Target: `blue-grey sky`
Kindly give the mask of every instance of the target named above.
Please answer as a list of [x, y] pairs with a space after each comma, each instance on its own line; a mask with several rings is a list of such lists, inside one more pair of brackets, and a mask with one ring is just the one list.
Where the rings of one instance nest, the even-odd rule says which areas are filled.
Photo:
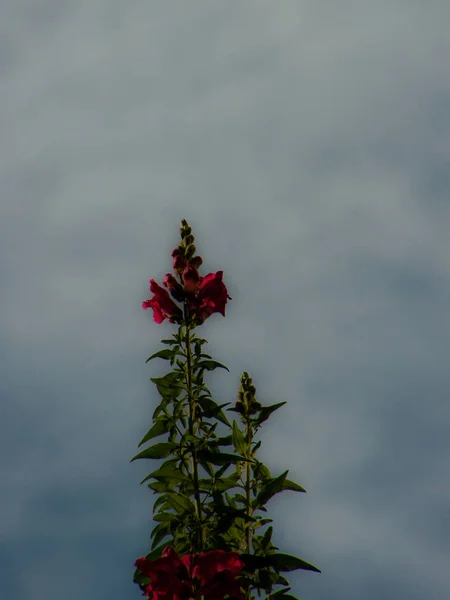
[[144, 361], [176, 327], [167, 323], [157, 326], [141, 308], [151, 276], [160, 281], [171, 268], [170, 250], [178, 243], [180, 219], [188, 219], [204, 262], [201, 274], [222, 269], [231, 297], [226, 318], [214, 314], [201, 330], [211, 354], [232, 371], [208, 375], [207, 382], [218, 402], [234, 402], [242, 370], [251, 373], [261, 403], [288, 402], [262, 430], [261, 457], [276, 475], [285, 470], [309, 491], [307, 496], [286, 491], [268, 504], [277, 547], [317, 564], [324, 574], [290, 573], [294, 594], [305, 600], [447, 600], [450, 596], [450, 402], [450, 315], [450, 68], [450, 3], [440, 0], [282, 0], [209, 1], [80, 0], [2, 0], [0, 23], [0, 205], [1, 303], [0, 570], [4, 600], [130, 600], [142, 597], [132, 581], [135, 558], [149, 551], [153, 496], [140, 481], [153, 465], [144, 461], [129, 464], [160, 400], [148, 378], [164, 371], [166, 365]]

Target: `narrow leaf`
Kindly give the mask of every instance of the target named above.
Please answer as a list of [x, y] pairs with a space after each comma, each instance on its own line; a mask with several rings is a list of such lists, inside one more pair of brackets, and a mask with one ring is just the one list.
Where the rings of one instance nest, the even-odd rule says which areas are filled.
[[166, 388], [171, 389], [177, 387], [181, 387], [182, 385], [180, 382], [180, 373], [173, 373], [171, 372], [161, 377], [152, 377], [149, 379], [159, 387], [157, 388]]
[[138, 446], [139, 447], [151, 439], [168, 432], [170, 428], [170, 426], [167, 420], [158, 420], [148, 432], [141, 441]]
[[206, 460], [211, 463], [218, 466], [226, 464], [235, 464], [245, 460], [241, 456], [225, 453], [215, 453], [205, 449], [198, 452], [199, 458]]
[[179, 520], [179, 516], [173, 513], [162, 512], [153, 516], [153, 520], [159, 522], [161, 522]]
[[175, 353], [175, 351], [171, 349], [163, 349], [155, 353], [146, 360], [146, 364], [154, 358], [158, 357], [162, 358], [166, 360], [171, 359]]
[[283, 490], [288, 490], [297, 491], [301, 492], [306, 493], [306, 491], [303, 487], [296, 483], [290, 480], [286, 479], [283, 484]]
[[229, 427], [230, 423], [221, 409], [230, 403], [225, 403], [219, 406], [215, 401], [210, 398], [206, 396], [201, 396], [198, 400], [198, 404], [203, 408], [205, 418], [216, 417], [220, 421]]
[[157, 478], [168, 479], [172, 479], [176, 481], [189, 481], [189, 477], [183, 474], [179, 469], [167, 467], [163, 467], [154, 471], [142, 480], [141, 484], [152, 478], [159, 479]]
[[273, 593], [269, 596], [268, 600], [275, 600], [273, 599], [278, 598], [282, 595], [285, 594], [291, 590], [291, 587], [286, 587]]
[[197, 363], [196, 364], [196, 368], [200, 368], [205, 369], [209, 371], [211, 371], [217, 368], [218, 367], [223, 368], [229, 371], [229, 370], [226, 366], [222, 364], [217, 361], [210, 359], [212, 360], [204, 360]]
[[178, 447], [178, 444], [174, 442], [165, 442], [163, 443], [159, 443], [154, 445], [135, 456], [130, 462], [133, 462], [134, 460], [148, 458], [155, 459], [164, 458], [170, 455], [175, 448]]
[[245, 457], [247, 450], [247, 444], [243, 434], [240, 430], [236, 420], [233, 420], [232, 435], [233, 444], [237, 452]]
[[321, 571], [317, 568], [311, 564], [299, 558], [285, 554], [277, 553], [272, 555], [267, 556], [266, 558], [269, 562], [269, 566], [271, 566], [277, 570], [282, 572], [291, 571], [299, 569], [312, 571], [321, 573]]
[[254, 503], [255, 507], [263, 506], [272, 496], [281, 491], [282, 491], [284, 482], [286, 478], [288, 471], [286, 471], [278, 477], [267, 481], [264, 486], [258, 494], [256, 499]]
[[267, 548], [268, 544], [270, 543], [273, 531], [273, 527], [271, 525], [265, 532], [262, 538], [261, 543], [263, 547], [263, 548]]
[[195, 511], [194, 505], [192, 503], [189, 499], [177, 494], [171, 494], [167, 496], [167, 503], [173, 507], [177, 512], [181, 512], [185, 510], [193, 514]]
[[255, 423], [258, 425], [265, 421], [269, 418], [272, 413], [282, 406], [286, 404], [286, 402], [282, 402], [280, 403], [268, 406], [262, 408], [258, 415], [255, 419]]

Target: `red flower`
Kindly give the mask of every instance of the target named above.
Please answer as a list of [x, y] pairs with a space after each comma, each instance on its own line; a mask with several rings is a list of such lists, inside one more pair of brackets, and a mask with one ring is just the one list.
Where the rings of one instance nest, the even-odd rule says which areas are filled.
[[143, 557], [137, 560], [135, 565], [152, 580], [145, 590], [146, 594], [152, 594], [152, 600], [187, 600], [199, 594], [205, 597], [205, 600], [223, 600], [225, 595], [230, 595], [236, 598], [244, 598], [239, 588], [247, 585], [243, 582], [235, 579], [244, 566], [237, 552], [227, 552], [220, 550], [201, 553], [197, 556], [187, 555], [180, 559], [173, 548], [166, 546], [160, 559], [149, 561]]
[[172, 274], [168, 273], [164, 276], [163, 285], [169, 290], [170, 294], [153, 280], [150, 280], [150, 290], [155, 294], [153, 298], [146, 300], [141, 304], [144, 309], [152, 308], [154, 313], [154, 321], [159, 324], [167, 318], [170, 322], [179, 324], [183, 322], [183, 312], [173, 301], [170, 296], [181, 303], [188, 299], [188, 315], [192, 316], [195, 324], [201, 324], [216, 311], [225, 316], [226, 299], [231, 299], [223, 282], [223, 270], [215, 273], [210, 273], [204, 277], [199, 276], [198, 269], [203, 259], [199, 256], [192, 257], [188, 264], [180, 248], [175, 248], [172, 253], [174, 260], [174, 268], [181, 277], [181, 284]]
[[191, 586], [185, 581], [188, 577], [187, 570], [172, 547], [166, 547], [163, 552], [161, 558], [151, 561], [143, 557], [136, 560], [135, 566], [143, 572], [151, 581], [146, 588], [145, 593], [152, 596], [152, 600], [185, 600], [191, 592]]
[[236, 580], [236, 576], [239, 575], [245, 564], [241, 561], [237, 552], [226, 552], [222, 550], [215, 551], [203, 552], [196, 557], [194, 566], [192, 566], [194, 561], [190, 555], [185, 556], [181, 559], [188, 569], [193, 579], [197, 579], [200, 584], [200, 592], [206, 599], [222, 600], [226, 594], [238, 598], [242, 598], [240, 587], [246, 583]]
[[184, 270], [182, 276], [184, 284], [184, 290], [189, 293], [193, 294], [197, 292], [200, 285], [201, 278], [195, 266], [189, 263]]
[[163, 279], [163, 285], [168, 288], [170, 293], [174, 299], [180, 302], [183, 301], [184, 297], [183, 287], [175, 278], [172, 274], [168, 273]]
[[182, 323], [182, 311], [174, 302], [170, 297], [167, 291], [159, 286], [153, 278], [150, 282], [150, 291], [154, 293], [153, 298], [147, 300], [142, 303], [142, 308], [145, 310], [152, 307], [154, 321], [159, 324], [163, 322], [166, 317], [171, 323]]
[[200, 283], [198, 293], [195, 298], [191, 301], [191, 309], [200, 319], [202, 323], [213, 313], [218, 312], [225, 317], [225, 307], [227, 299], [231, 299], [222, 280], [223, 276], [223, 270], [216, 273], [211, 273], [200, 279]]

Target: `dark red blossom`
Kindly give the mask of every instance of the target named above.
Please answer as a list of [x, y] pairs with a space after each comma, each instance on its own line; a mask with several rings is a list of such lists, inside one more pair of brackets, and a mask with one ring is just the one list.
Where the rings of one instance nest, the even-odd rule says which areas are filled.
[[183, 272], [182, 277], [184, 285], [184, 290], [190, 294], [194, 294], [197, 292], [200, 285], [201, 278], [195, 266], [191, 264], [186, 266]]
[[162, 284], [168, 289], [173, 298], [179, 302], [183, 301], [184, 295], [183, 287], [175, 278], [172, 274], [169, 273], [164, 276]]
[[154, 321], [159, 324], [163, 322], [166, 318], [173, 323], [181, 323], [183, 315], [181, 310], [170, 297], [168, 291], [159, 286], [154, 279], [150, 279], [150, 291], [154, 293], [153, 297], [143, 302], [141, 307], [145, 310], [152, 307]]
[[161, 558], [151, 561], [143, 557], [136, 560], [135, 566], [143, 572], [151, 581], [147, 586], [145, 592], [148, 595], [152, 595], [152, 600], [185, 600], [189, 595], [191, 591], [191, 587], [187, 581], [188, 575], [187, 570], [173, 548], [167, 546], [163, 552]]
[[152, 594], [152, 600], [188, 600], [198, 594], [202, 595], [206, 600], [222, 600], [227, 594], [239, 599], [244, 597], [241, 591], [241, 586], [246, 587], [245, 583], [236, 579], [245, 565], [240, 559], [237, 552], [226, 552], [222, 550], [203, 552], [196, 556], [186, 555], [180, 559], [172, 547], [165, 547], [161, 558], [153, 561], [148, 560], [144, 557], [137, 560], [135, 564], [152, 581], [146, 586], [145, 594]]
[[210, 273], [201, 279], [197, 295], [191, 300], [191, 311], [196, 314], [199, 319], [202, 323], [213, 313], [218, 312], [225, 317], [225, 307], [227, 299], [231, 299], [223, 282], [223, 271], [219, 271], [215, 273]]
[[[174, 270], [179, 277], [179, 282], [170, 272], [164, 276], [163, 285], [169, 290], [170, 294], [162, 288], [152, 278], [150, 289], [155, 294], [153, 298], [146, 300], [141, 304], [144, 309], [152, 308], [154, 313], [154, 319], [156, 323], [162, 323], [166, 318], [173, 323], [183, 323], [183, 316], [196, 325], [202, 324], [208, 317], [217, 312], [225, 316], [225, 307], [227, 300], [231, 299], [223, 282], [223, 271], [207, 274], [204, 278], [199, 275], [198, 268], [203, 262], [202, 256], [193, 256], [189, 260], [185, 257], [196, 251], [192, 244], [187, 250], [181, 245], [172, 251], [173, 263]], [[178, 302], [185, 303], [185, 314], [182, 313], [181, 308], [174, 303], [170, 296]]]

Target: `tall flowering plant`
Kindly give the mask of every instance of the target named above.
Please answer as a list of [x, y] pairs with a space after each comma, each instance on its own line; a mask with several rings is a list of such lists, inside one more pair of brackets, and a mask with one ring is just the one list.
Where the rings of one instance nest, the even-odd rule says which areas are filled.
[[[145, 310], [152, 309], [154, 322], [161, 323], [166, 319], [179, 326], [172, 338], [161, 340], [167, 347], [150, 356], [147, 362], [157, 358], [169, 361], [173, 370], [160, 377], [152, 377], [162, 401], [153, 413], [153, 424], [138, 446], [142, 446], [162, 435], [167, 438], [148, 447], [131, 459], [163, 459], [162, 463], [142, 480], [158, 497], [153, 506], [154, 521], [158, 522], [151, 533], [153, 539], [150, 553], [136, 560], [134, 580], [149, 600], [254, 600], [254, 590], [260, 597], [263, 591], [270, 600], [296, 600], [289, 592], [289, 583], [281, 573], [301, 569], [320, 572], [316, 567], [299, 558], [278, 552], [271, 540], [273, 531], [270, 518], [264, 517], [267, 502], [276, 494], [284, 490], [306, 492], [303, 487], [287, 478], [288, 470], [274, 477], [256, 455], [262, 441], [255, 442], [255, 435], [264, 422], [286, 402], [265, 406], [256, 400], [256, 388], [247, 372], [242, 373], [237, 402], [226, 412], [234, 412], [236, 417], [231, 423], [222, 409], [231, 403], [217, 404], [204, 381], [204, 372], [227, 367], [202, 351], [207, 340], [196, 336], [196, 330], [214, 313], [225, 315], [225, 306], [231, 298], [223, 281], [223, 271], [200, 276], [201, 257], [197, 256], [192, 231], [185, 219], [181, 227], [181, 242], [172, 252], [174, 274], [166, 274], [160, 286], [154, 279], [150, 280], [151, 298], [141, 304]], [[219, 423], [227, 428], [228, 434], [220, 436], [217, 430]]]

